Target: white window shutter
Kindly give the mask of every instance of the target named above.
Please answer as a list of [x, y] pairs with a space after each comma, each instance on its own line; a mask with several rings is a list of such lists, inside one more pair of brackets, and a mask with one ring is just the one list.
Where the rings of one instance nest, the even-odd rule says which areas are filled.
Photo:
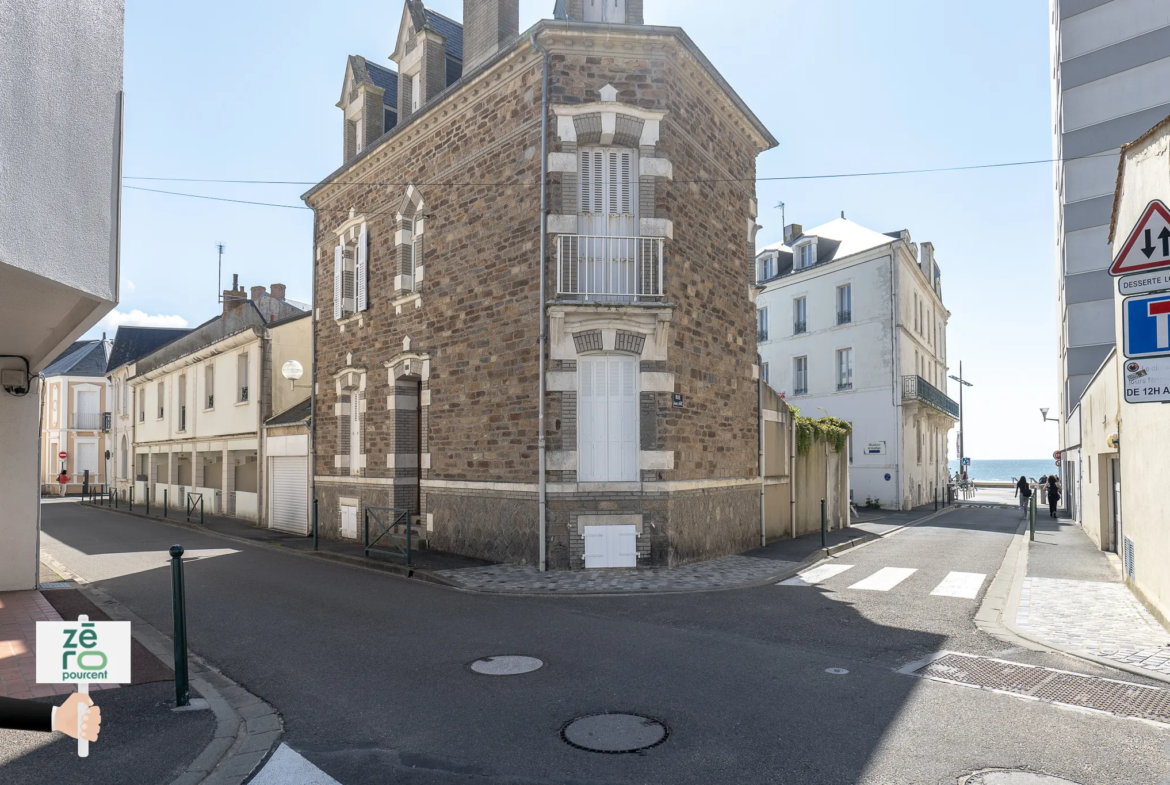
[[632, 179], [634, 175], [632, 171], [633, 156], [629, 151], [619, 153], [620, 159], [619, 171], [620, 175], [620, 185], [617, 189], [620, 200], [618, 213], [626, 214], [633, 214], [632, 193]]
[[343, 318], [344, 293], [343, 288], [344, 256], [344, 248], [339, 244], [335, 249], [334, 284], [334, 319], [339, 320]]
[[368, 242], [369, 238], [367, 225], [363, 224], [359, 234], [355, 272], [356, 297], [357, 301], [356, 308], [359, 312], [368, 310]]

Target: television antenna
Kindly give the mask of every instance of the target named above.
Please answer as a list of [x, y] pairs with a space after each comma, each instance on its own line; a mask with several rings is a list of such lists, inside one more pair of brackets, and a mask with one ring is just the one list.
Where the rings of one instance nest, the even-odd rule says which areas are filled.
[[227, 244], [221, 241], [215, 244], [218, 254], [218, 267], [217, 271], [218, 291], [217, 296], [218, 302], [223, 303], [222, 276], [222, 259]]

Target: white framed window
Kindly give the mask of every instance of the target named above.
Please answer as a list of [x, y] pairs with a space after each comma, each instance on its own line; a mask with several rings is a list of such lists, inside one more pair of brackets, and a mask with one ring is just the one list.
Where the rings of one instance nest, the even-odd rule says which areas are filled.
[[637, 357], [613, 354], [583, 356], [578, 361], [579, 414], [578, 441], [578, 481], [583, 482], [630, 482], [639, 480], [638, 364]]
[[355, 146], [355, 152], [360, 153], [364, 148], [366, 144], [364, 129], [364, 123], [362, 115], [358, 114], [354, 120]]
[[412, 112], [418, 111], [422, 105], [421, 71], [411, 76], [411, 104]]
[[760, 372], [761, 378], [764, 383], [770, 383], [770, 364], [767, 362], [763, 362], [760, 368]]
[[356, 307], [356, 256], [354, 248], [340, 244], [335, 247], [334, 260], [334, 320], [341, 320], [353, 314]]
[[768, 325], [768, 310], [765, 306], [757, 311], [757, 332], [758, 342], [763, 342], [769, 340]]
[[807, 297], [798, 297], [793, 299], [793, 334], [796, 335], [807, 332]]
[[355, 390], [350, 397], [350, 415], [348, 419], [349, 433], [348, 443], [350, 462], [350, 473], [354, 476], [360, 475], [363, 467], [361, 457], [364, 453], [364, 413], [362, 412], [364, 396], [363, 391]]
[[145, 386], [137, 389], [136, 393], [138, 408], [139, 422], [145, 422], [145, 417], [146, 405], [145, 400], [146, 396], [145, 391]]
[[584, 0], [584, 22], [603, 22], [617, 24], [626, 24], [626, 0]]
[[210, 410], [215, 408], [215, 367], [214, 363], [208, 363], [204, 369], [204, 410]]
[[157, 386], [157, 419], [161, 420], [164, 418], [165, 410], [165, 382], [160, 381]]
[[798, 268], [802, 269], [810, 267], [814, 265], [816, 260], [816, 246], [815, 242], [810, 242], [798, 246], [797, 250]]
[[244, 403], [249, 401], [249, 396], [250, 392], [249, 385], [249, 354], [245, 352], [238, 355], [237, 360], [237, 386], [238, 390], [237, 399], [237, 403]]
[[837, 386], [838, 390], [851, 390], [853, 387], [853, 371], [852, 348], [837, 350]]
[[808, 360], [807, 356], [795, 357], [793, 363], [793, 378], [794, 396], [808, 395]]
[[630, 148], [588, 147], [579, 151], [579, 205], [582, 233], [588, 235], [614, 237], [638, 237], [639, 200], [639, 166], [638, 151]]
[[772, 279], [776, 276], [777, 264], [776, 256], [769, 254], [761, 259], [758, 266], [758, 275], [757, 282], [761, 283]]
[[851, 284], [846, 284], [841, 286], [837, 287], [836, 293], [837, 313], [837, 322], [839, 325], [852, 323], [852, 289]]
[[122, 416], [128, 416], [130, 412], [129, 407], [130, 388], [125, 379], [120, 381], [121, 401], [121, 410]]
[[177, 392], [177, 414], [178, 418], [177, 431], [186, 431], [187, 427], [187, 397], [186, 393], [187, 389], [187, 376], [183, 374], [178, 377]]

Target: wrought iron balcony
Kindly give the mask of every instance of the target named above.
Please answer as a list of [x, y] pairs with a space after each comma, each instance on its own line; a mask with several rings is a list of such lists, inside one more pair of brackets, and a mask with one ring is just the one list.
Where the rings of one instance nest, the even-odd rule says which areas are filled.
[[769, 340], [769, 334], [767, 328], [758, 328], [757, 335], [757, 342], [763, 342]]
[[848, 324], [852, 322], [852, 315], [851, 310], [839, 310], [837, 314], [837, 324], [840, 325]]
[[912, 401], [919, 401], [955, 419], [959, 418], [959, 405], [940, 390], [932, 385], [923, 378], [915, 375], [903, 376], [902, 383], [902, 398], [903, 402]]
[[663, 278], [664, 240], [660, 238], [559, 235], [558, 240], [557, 279], [557, 296], [592, 302], [632, 302], [658, 299], [664, 297]]
[[837, 391], [845, 391], [854, 389], [852, 380], [844, 382], [839, 382], [837, 386]]
[[79, 413], [75, 412], [70, 414], [69, 419], [69, 428], [73, 430], [86, 430], [95, 431], [102, 430], [103, 422], [103, 413], [87, 413], [83, 412]]
[[793, 334], [796, 335], [802, 334], [807, 332], [807, 321], [795, 321], [794, 324]]

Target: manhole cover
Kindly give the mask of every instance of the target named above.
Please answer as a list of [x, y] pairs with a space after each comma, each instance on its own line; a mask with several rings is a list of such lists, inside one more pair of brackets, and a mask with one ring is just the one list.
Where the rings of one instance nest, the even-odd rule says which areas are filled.
[[542, 661], [532, 657], [507, 655], [483, 658], [471, 664], [471, 670], [482, 675], [497, 676], [510, 676], [526, 674], [540, 669], [543, 665]]
[[979, 773], [960, 781], [963, 785], [1078, 785], [1071, 781], [1033, 772], [1000, 770]]
[[846, 669], [840, 668], [828, 668], [825, 672], [832, 675], [846, 675], [850, 672]]
[[577, 718], [566, 724], [561, 731], [562, 738], [570, 745], [583, 750], [611, 754], [634, 753], [653, 747], [665, 741], [669, 734], [668, 728], [660, 721], [644, 716], [629, 714], [600, 714]]

